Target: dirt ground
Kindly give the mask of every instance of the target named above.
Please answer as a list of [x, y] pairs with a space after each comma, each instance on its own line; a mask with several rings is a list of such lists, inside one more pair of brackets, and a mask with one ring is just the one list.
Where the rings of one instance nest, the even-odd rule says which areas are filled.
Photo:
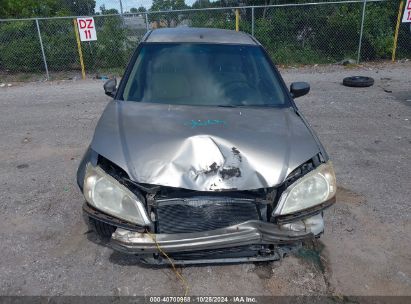
[[[288, 84], [294, 81], [308, 81], [312, 88], [310, 95], [295, 100], [315, 129], [334, 163], [339, 186], [337, 203], [326, 212], [326, 232], [319, 242], [303, 248], [299, 253], [271, 263], [186, 267], [180, 269], [189, 284], [189, 295], [333, 295], [342, 296], [365, 295], [411, 295], [411, 212], [411, 62], [394, 63], [346, 68], [338, 66], [319, 66], [307, 68], [288, 68], [281, 71]], [[104, 95], [101, 80], [71, 80], [39, 83], [15, 83], [10, 87], [0, 88], [0, 295], [183, 295], [183, 287], [170, 268], [153, 268], [137, 264], [135, 258], [117, 253], [99, 244], [83, 222], [81, 214], [82, 196], [75, 183], [75, 173], [83, 152], [89, 143], [98, 119], [109, 99]], [[340, 85], [344, 76], [367, 75], [376, 78], [375, 86], [368, 88], [350, 88]]]

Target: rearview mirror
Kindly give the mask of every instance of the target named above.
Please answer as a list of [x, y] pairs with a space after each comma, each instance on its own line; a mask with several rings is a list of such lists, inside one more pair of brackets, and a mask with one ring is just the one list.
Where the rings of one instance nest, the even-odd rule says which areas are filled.
[[109, 96], [114, 98], [116, 93], [117, 87], [117, 83], [116, 78], [112, 78], [112, 79], [107, 80], [103, 86], [104, 88], [105, 94]]
[[293, 98], [301, 97], [302, 96], [308, 94], [310, 90], [310, 86], [308, 83], [304, 82], [293, 82], [290, 87], [290, 92]]

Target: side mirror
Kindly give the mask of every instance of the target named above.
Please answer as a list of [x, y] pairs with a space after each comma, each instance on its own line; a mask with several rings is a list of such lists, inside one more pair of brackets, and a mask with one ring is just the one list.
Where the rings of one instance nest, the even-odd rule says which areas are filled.
[[114, 98], [117, 90], [117, 82], [116, 78], [112, 78], [112, 79], [107, 80], [103, 86], [104, 88], [105, 94], [109, 96]]
[[293, 82], [290, 87], [290, 92], [293, 98], [301, 97], [302, 96], [308, 94], [310, 90], [310, 86], [308, 83], [304, 82]]

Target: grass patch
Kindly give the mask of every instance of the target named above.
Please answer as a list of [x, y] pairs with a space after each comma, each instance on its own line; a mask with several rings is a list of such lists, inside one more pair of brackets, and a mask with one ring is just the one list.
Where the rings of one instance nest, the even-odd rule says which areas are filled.
[[22, 82], [41, 81], [46, 79], [46, 75], [45, 72], [33, 73], [27, 73], [21, 72], [23, 73], [12, 73], [0, 74], [0, 83]]
[[322, 252], [325, 247], [323, 244], [315, 240], [313, 242], [307, 243], [296, 252], [296, 256], [301, 259], [307, 262], [312, 264], [323, 273], [326, 271], [326, 267], [323, 262], [323, 259], [321, 255]]

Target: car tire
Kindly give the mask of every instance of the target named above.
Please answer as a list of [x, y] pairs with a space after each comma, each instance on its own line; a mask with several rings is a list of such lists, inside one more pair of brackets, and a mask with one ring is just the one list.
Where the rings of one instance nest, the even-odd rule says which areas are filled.
[[116, 227], [105, 223], [90, 217], [89, 220], [90, 227], [102, 240], [107, 241], [111, 238], [112, 233], [116, 230]]
[[360, 76], [353, 76], [351, 77], [347, 77], [343, 79], [343, 85], [350, 87], [369, 87], [373, 85], [374, 83], [374, 79], [370, 77]]

